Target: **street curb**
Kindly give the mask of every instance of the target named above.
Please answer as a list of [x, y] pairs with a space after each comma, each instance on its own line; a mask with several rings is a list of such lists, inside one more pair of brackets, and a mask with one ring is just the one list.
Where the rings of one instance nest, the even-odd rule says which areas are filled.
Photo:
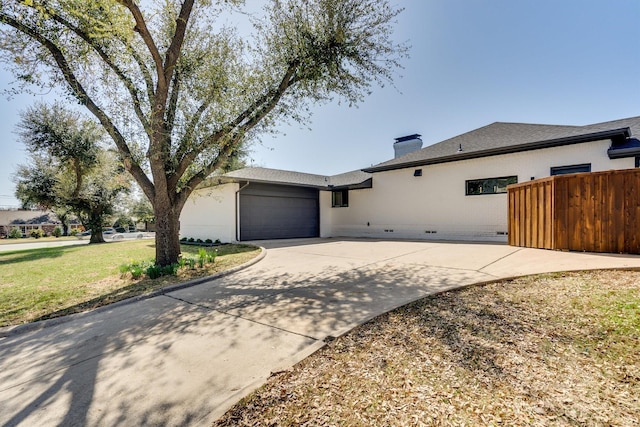
[[172, 292], [201, 284], [206, 282], [215, 280], [245, 269], [261, 261], [267, 255], [267, 250], [263, 247], [259, 247], [261, 253], [254, 258], [245, 263], [213, 275], [199, 278], [165, 287], [149, 293], [129, 298], [115, 303], [102, 306], [92, 310], [51, 319], [13, 326], [0, 327], [0, 339], [14, 336], [29, 332], [41, 330], [53, 326], [69, 322], [73, 320], [80, 319], [101, 312], [166, 294]]

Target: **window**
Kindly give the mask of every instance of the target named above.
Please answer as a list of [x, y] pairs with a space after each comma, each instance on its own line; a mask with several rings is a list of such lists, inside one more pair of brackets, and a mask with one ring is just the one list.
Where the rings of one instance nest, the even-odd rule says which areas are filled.
[[640, 167], [640, 156], [636, 156], [635, 159], [635, 167], [638, 168]]
[[488, 178], [484, 179], [468, 180], [466, 182], [466, 195], [498, 194], [507, 192], [507, 186], [511, 184], [516, 184], [518, 181], [516, 176], [510, 176], [508, 177]]
[[577, 165], [562, 166], [556, 167], [551, 167], [550, 172], [551, 176], [557, 175], [570, 174], [576, 173], [591, 172], [591, 164], [579, 164]]
[[332, 207], [348, 207], [348, 190], [344, 189], [346, 190], [340, 190], [332, 191]]
[[414, 175], [412, 176], [417, 177], [421, 177], [422, 175], [422, 169], [417, 169], [415, 170], [414, 171]]

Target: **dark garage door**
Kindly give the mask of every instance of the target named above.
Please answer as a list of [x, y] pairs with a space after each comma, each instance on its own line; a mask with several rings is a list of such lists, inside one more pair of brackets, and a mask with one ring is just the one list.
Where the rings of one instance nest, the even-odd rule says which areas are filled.
[[319, 237], [319, 213], [318, 190], [310, 188], [252, 183], [240, 193], [240, 240], [248, 240]]

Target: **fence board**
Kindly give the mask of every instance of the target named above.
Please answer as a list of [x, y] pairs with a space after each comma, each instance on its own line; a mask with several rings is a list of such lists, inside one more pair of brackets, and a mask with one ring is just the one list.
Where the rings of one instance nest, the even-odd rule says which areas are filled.
[[550, 249], [640, 254], [640, 169], [621, 170], [556, 176], [509, 186], [508, 190], [509, 226], [509, 245]]

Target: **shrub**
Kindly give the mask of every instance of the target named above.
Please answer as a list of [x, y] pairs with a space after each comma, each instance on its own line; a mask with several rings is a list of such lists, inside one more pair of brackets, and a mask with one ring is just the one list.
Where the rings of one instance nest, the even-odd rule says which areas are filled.
[[40, 229], [34, 229], [30, 231], [30, 236], [33, 238], [37, 239], [45, 236], [45, 233]]
[[161, 267], [161, 275], [176, 275], [179, 267], [179, 263], [175, 263]]
[[204, 241], [204, 242], [208, 244], [212, 244], [213, 243], [212, 239], [209, 239], [209, 238]]
[[53, 236], [57, 238], [61, 237], [62, 235], [62, 231], [60, 227], [55, 227], [52, 233]]
[[203, 243], [203, 240], [199, 238], [197, 240], [196, 238], [196, 243]]
[[161, 267], [157, 265], [153, 264], [155, 265], [151, 265], [146, 268], [146, 275], [151, 279], [155, 279], [161, 276]]
[[180, 242], [186, 242], [188, 240], [187, 237], [182, 237], [180, 240]]
[[221, 243], [220, 239], [216, 239], [215, 242], [217, 244], [221, 244]]
[[218, 255], [217, 250], [215, 250], [213, 251], [208, 253], [208, 260], [206, 260], [210, 263], [214, 263], [217, 256]]
[[179, 267], [180, 266], [176, 263], [170, 265], [164, 266], [155, 265], [155, 264], [151, 265], [146, 268], [146, 275], [151, 279], [155, 279], [167, 275], [176, 275]]
[[77, 229], [72, 229], [69, 233], [70, 236], [77, 236], [75, 235], [79, 234], [79, 230]]
[[24, 237], [22, 235], [22, 234], [21, 230], [18, 228], [12, 228], [9, 233], [8, 236], [8, 238], [15, 239]]
[[133, 266], [132, 268], [131, 266], [130, 272], [133, 279], [136, 280], [143, 276], [144, 271], [142, 267], [140, 266]]
[[195, 239], [192, 237], [186, 240], [191, 243], [195, 242]]
[[139, 279], [143, 275], [145, 271], [153, 262], [132, 262], [128, 264], [124, 264], [119, 267], [120, 273], [123, 274], [130, 273], [133, 279], [135, 280]]

